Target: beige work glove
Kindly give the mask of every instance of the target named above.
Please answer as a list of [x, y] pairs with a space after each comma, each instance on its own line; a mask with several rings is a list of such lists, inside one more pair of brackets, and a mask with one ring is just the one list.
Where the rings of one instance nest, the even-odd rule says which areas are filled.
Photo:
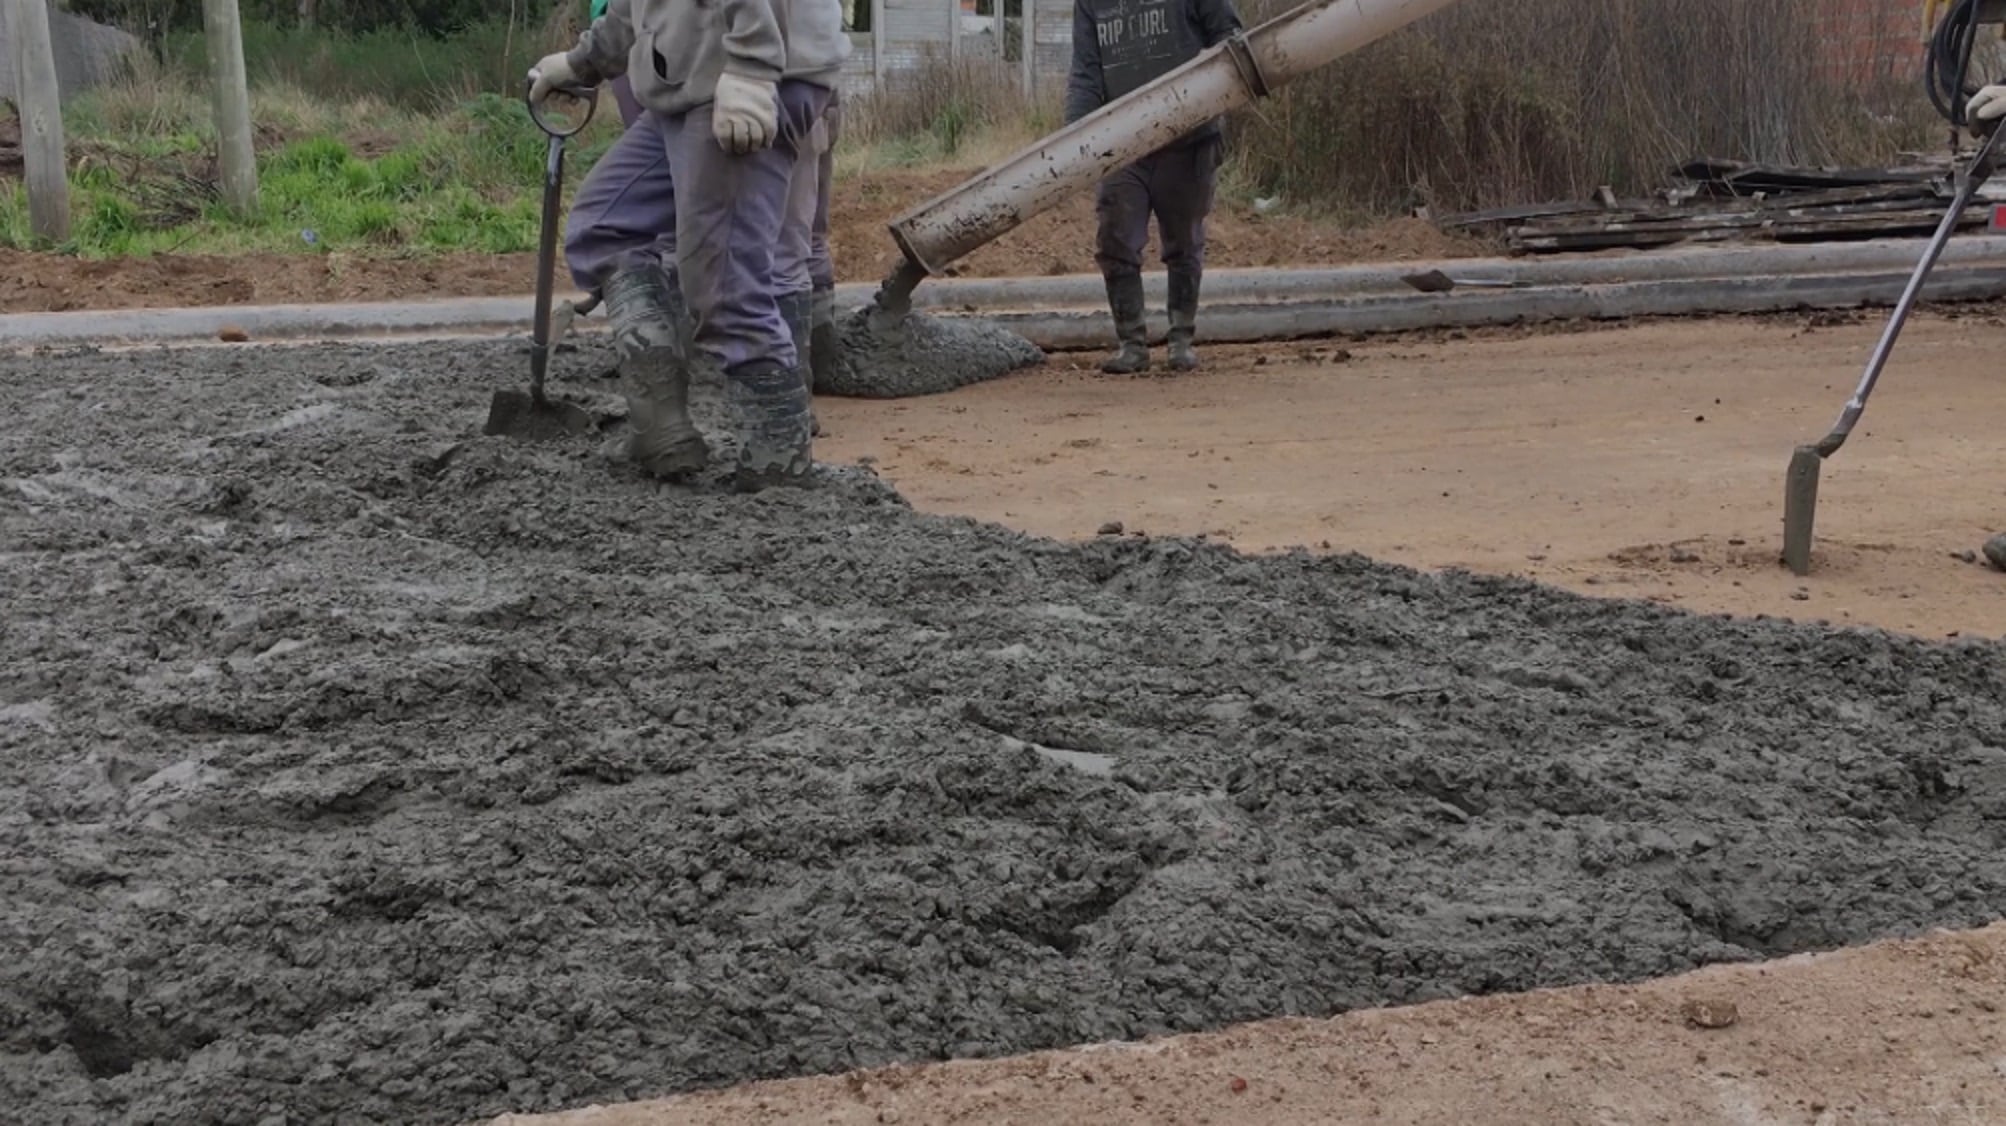
[[574, 88], [579, 85], [577, 76], [565, 53], [547, 55], [530, 69], [528, 76], [531, 82], [530, 101], [541, 104], [555, 88]]
[[1996, 120], [2006, 116], [2006, 84], [1991, 84], [1980, 89], [1967, 103], [1967, 119], [1973, 123]]
[[718, 79], [713, 106], [713, 131], [720, 146], [733, 155], [743, 155], [771, 146], [776, 139], [778, 124], [777, 85], [770, 81], [748, 78], [725, 71]]

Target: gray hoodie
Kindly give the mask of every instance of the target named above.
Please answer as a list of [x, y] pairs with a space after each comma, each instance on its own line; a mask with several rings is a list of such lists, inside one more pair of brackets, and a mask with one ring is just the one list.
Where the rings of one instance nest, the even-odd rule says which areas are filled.
[[722, 72], [771, 81], [795, 79], [834, 89], [852, 45], [842, 26], [841, 0], [612, 0], [606, 12], [586, 30], [566, 57], [581, 80], [596, 84], [627, 74], [637, 101], [660, 116], [677, 116], [712, 101]]
[[[1071, 70], [1066, 91], [1065, 120], [1069, 124], [1156, 79], [1226, 39], [1243, 26], [1230, 0], [1075, 0]], [[1187, 143], [1219, 134], [1216, 119], [1199, 127], [1177, 143]]]

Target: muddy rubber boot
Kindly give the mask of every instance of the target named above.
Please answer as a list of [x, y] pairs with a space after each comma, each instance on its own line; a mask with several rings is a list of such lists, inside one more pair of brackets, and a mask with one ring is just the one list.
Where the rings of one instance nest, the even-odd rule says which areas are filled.
[[833, 290], [816, 290], [811, 293], [810, 314], [810, 344], [807, 361], [810, 377], [810, 392], [812, 397], [816, 386], [833, 386], [836, 378], [836, 367], [839, 361], [841, 345], [837, 324]]
[[1200, 364], [1194, 348], [1196, 316], [1200, 278], [1196, 275], [1174, 272], [1167, 277], [1168, 303], [1167, 366], [1173, 371], [1186, 372], [1196, 370]]
[[740, 491], [752, 492], [775, 486], [799, 486], [807, 483], [812, 471], [812, 426], [810, 405], [802, 368], [790, 369], [770, 360], [758, 360], [734, 367], [727, 373], [726, 387], [740, 420], [741, 439], [734, 482]]
[[678, 329], [677, 315], [680, 299], [666, 274], [654, 267], [633, 267], [616, 272], [604, 285], [608, 319], [611, 324], [633, 432], [626, 447], [629, 459], [652, 476], [674, 479], [699, 471], [707, 465], [710, 450], [689, 416], [687, 352]]
[[798, 368], [803, 382], [803, 389], [809, 400], [809, 418], [811, 435], [819, 435], [821, 431], [813, 410], [813, 378], [810, 362], [811, 349], [813, 296], [811, 290], [783, 296], [779, 300], [782, 317], [794, 342]]
[[1106, 374], [1127, 375], [1147, 371], [1150, 363], [1147, 341], [1144, 286], [1140, 273], [1107, 278], [1106, 287], [1119, 345], [1117, 352], [1102, 363], [1100, 370]]

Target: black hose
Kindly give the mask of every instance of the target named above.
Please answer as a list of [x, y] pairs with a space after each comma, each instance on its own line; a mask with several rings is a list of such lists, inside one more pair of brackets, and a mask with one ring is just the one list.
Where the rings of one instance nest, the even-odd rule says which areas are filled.
[[1980, 25], [1977, 18], [1980, 0], [1953, 0], [1933, 32], [1926, 48], [1924, 70], [1925, 86], [1932, 105], [1953, 125], [1962, 128], [1966, 123], [1966, 103], [1973, 92], [1966, 88]]

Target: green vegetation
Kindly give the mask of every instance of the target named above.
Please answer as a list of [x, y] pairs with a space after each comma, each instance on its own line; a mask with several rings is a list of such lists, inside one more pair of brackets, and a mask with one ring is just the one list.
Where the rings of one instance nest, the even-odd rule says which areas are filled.
[[[519, 98], [472, 90], [464, 53], [479, 50], [484, 34], [432, 43], [443, 80], [425, 93], [392, 77], [426, 73], [431, 55], [407, 65], [386, 46], [374, 54], [338, 39], [323, 58], [289, 51], [263, 28], [247, 35], [247, 62], [254, 60], [253, 118], [259, 128], [260, 215], [249, 221], [236, 220], [217, 204], [210, 105], [190, 63], [141, 66], [122, 83], [84, 96], [67, 112], [74, 218], [71, 241], [58, 250], [96, 258], [161, 252], [218, 253], [257, 251], [416, 253], [449, 250], [501, 253], [534, 250], [546, 143]], [[572, 186], [617, 136], [619, 125], [609, 103], [604, 118], [569, 144], [566, 181]], [[29, 245], [25, 192], [19, 182], [0, 185], [0, 247]], [[327, 60], [372, 59], [381, 80], [372, 91], [366, 65], [344, 68]], [[332, 88], [313, 76], [334, 76]]]
[[[1443, 211], [1585, 195], [1604, 183], [1625, 195], [1651, 192], [1679, 162], [1700, 154], [1770, 161], [1858, 163], [1941, 145], [1943, 133], [1913, 79], [1830, 72], [1821, 62], [1822, 0], [1530, 0], [1524, 4], [1455, 6], [1288, 89], [1230, 122], [1226, 193], [1279, 198], [1287, 207], [1358, 219], [1403, 212], [1420, 203]], [[158, 57], [120, 85], [80, 99], [67, 114], [78, 219], [69, 251], [94, 256], [155, 252], [527, 250], [533, 248], [544, 141], [519, 102], [522, 76], [537, 57], [576, 36], [587, 0], [482, 19], [476, 0], [246, 0], [245, 46], [259, 136], [263, 214], [240, 223], [214, 207], [213, 145], [195, 0], [76, 0], [73, 6], [161, 30], [151, 39]], [[1059, 125], [1056, 82], [1025, 98], [1013, 63], [939, 60], [848, 106], [838, 173], [989, 162]], [[575, 185], [619, 130], [610, 99], [592, 130], [573, 142], [566, 176]], [[0, 246], [26, 244], [26, 207], [18, 184], [0, 185]], [[1241, 0], [1251, 26], [1294, 0]], [[302, 26], [298, 13], [311, 8], [318, 26]]]

